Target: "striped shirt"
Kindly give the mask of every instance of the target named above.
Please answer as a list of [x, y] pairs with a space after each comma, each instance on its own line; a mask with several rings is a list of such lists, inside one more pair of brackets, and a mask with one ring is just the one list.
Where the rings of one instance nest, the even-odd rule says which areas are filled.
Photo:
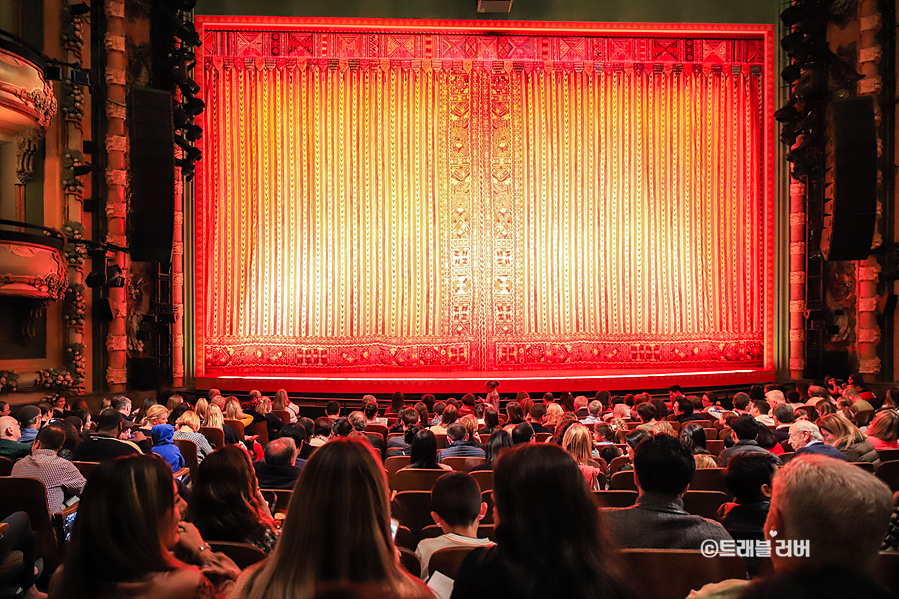
[[13, 467], [11, 475], [15, 477], [23, 477], [34, 478], [42, 481], [47, 489], [47, 496], [48, 506], [51, 514], [55, 513], [64, 509], [64, 504], [67, 496], [80, 496], [86, 483], [85, 479], [76, 467], [70, 462], [58, 456], [55, 450], [39, 449], [17, 462]]

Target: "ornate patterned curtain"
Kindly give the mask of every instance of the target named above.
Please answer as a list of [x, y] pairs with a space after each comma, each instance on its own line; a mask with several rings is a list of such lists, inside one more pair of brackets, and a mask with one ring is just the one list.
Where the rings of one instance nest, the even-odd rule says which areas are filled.
[[[286, 372], [312, 369], [575, 368], [729, 364], [762, 365], [764, 349], [764, 213], [761, 46], [759, 40], [725, 40], [728, 61], [682, 61], [679, 55], [655, 62], [551, 61], [563, 48], [555, 41], [546, 60], [411, 60], [345, 58], [355, 38], [413, 54], [430, 39], [460, 44], [449, 36], [319, 33], [258, 34], [207, 30], [203, 80], [207, 105], [202, 176], [198, 199], [199, 351], [206, 373], [264, 370]], [[308, 38], [313, 53], [332, 52], [330, 59], [284, 58], [284, 46], [302, 54]], [[616, 40], [581, 38], [590, 48]], [[538, 54], [544, 38], [534, 38]]]

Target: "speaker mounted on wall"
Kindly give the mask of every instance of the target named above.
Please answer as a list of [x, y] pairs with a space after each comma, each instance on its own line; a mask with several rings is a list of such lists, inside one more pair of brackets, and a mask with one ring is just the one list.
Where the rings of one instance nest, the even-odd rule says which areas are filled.
[[830, 124], [826, 153], [825, 198], [821, 251], [827, 261], [865, 260], [870, 253], [876, 224], [877, 180], [878, 171], [877, 138], [873, 98], [869, 96], [835, 99], [830, 106]]
[[141, 262], [170, 262], [173, 247], [175, 176], [173, 104], [171, 91], [134, 87], [129, 96], [129, 113], [128, 118], [130, 151], [130, 197], [129, 240], [131, 260]]

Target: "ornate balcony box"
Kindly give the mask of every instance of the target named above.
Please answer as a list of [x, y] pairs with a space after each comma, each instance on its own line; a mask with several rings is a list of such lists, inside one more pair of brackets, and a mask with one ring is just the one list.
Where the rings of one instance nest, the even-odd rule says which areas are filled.
[[0, 229], [0, 296], [21, 297], [44, 300], [58, 300], [62, 298], [67, 284], [67, 272], [65, 260], [62, 253], [64, 242], [61, 238]]
[[33, 127], [44, 129], [48, 126], [56, 111], [57, 104], [50, 82], [45, 79], [43, 68], [43, 59], [35, 51], [20, 43], [4, 32], [0, 32], [0, 135], [15, 137]]

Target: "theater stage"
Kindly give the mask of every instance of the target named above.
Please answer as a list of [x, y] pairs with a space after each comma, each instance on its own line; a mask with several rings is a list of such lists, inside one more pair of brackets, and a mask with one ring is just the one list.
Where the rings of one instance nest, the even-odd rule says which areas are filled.
[[257, 375], [201, 377], [196, 380], [197, 390], [216, 388], [226, 392], [245, 392], [256, 388], [270, 394], [281, 387], [291, 393], [353, 394], [402, 392], [414, 394], [425, 393], [443, 394], [478, 393], [483, 392], [485, 380], [500, 381], [499, 391], [504, 396], [518, 391], [539, 392], [594, 392], [601, 389], [616, 392], [662, 390], [675, 383], [685, 388], [701, 389], [719, 387], [745, 386], [774, 381], [774, 372], [768, 369], [742, 369], [666, 369], [649, 371], [645, 369], [618, 369], [573, 371], [545, 370], [476, 372], [426, 371], [410, 373], [352, 373], [342, 372], [299, 374], [266, 373]]

